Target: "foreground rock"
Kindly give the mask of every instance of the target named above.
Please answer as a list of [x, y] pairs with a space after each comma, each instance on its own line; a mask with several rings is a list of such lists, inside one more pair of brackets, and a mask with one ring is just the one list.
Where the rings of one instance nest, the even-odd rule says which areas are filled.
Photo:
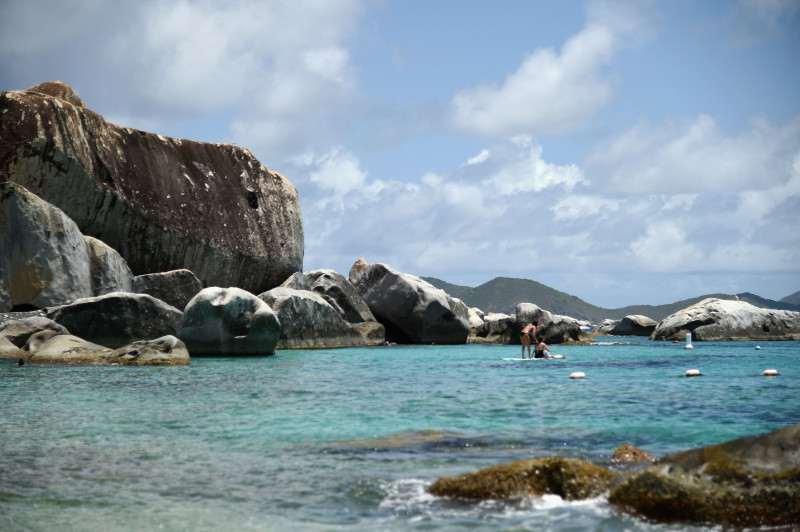
[[163, 301], [180, 310], [184, 310], [189, 301], [202, 290], [201, 283], [191, 271], [183, 269], [137, 276], [132, 279], [132, 292], [147, 294]]
[[181, 311], [151, 296], [144, 294], [136, 294], [115, 292], [97, 297], [79, 299], [67, 305], [48, 309], [47, 317], [65, 327], [73, 334], [87, 340], [107, 347], [116, 348], [141, 339], [155, 338], [167, 335], [175, 335], [181, 320]]
[[612, 457], [611, 462], [623, 464], [646, 463], [652, 463], [657, 461], [657, 458], [648, 452], [641, 449], [630, 444], [624, 444], [617, 449]]
[[[260, 299], [270, 306], [277, 315], [281, 325], [280, 337], [277, 348], [328, 348], [367, 345], [365, 339], [355, 326], [343, 320], [339, 313], [321, 296], [315, 292], [279, 287], [258, 295]], [[382, 339], [371, 345], [383, 343]]]
[[[301, 211], [296, 189], [285, 177], [264, 167], [248, 150], [234, 146], [175, 139], [110, 124], [98, 114], [86, 109], [70, 87], [59, 82], [48, 82], [23, 91], [0, 92], [0, 182], [14, 181], [64, 211], [85, 234], [100, 238], [120, 253], [135, 275], [188, 268], [208, 285], [241, 287], [257, 293], [277, 285], [293, 273], [302, 270], [303, 232]], [[72, 298], [59, 289], [64, 298], [59, 303]], [[91, 295], [82, 291], [77, 297]]]
[[591, 342], [592, 338], [588, 333], [582, 330], [578, 321], [570, 317], [553, 314], [531, 303], [519, 303], [516, 308], [515, 315], [514, 332], [511, 336], [512, 343], [519, 344], [519, 333], [527, 323], [537, 323], [537, 337], [543, 337], [547, 344], [559, 344], [577, 342]]
[[[60, 210], [39, 198], [21, 186], [13, 183], [0, 183], [0, 311], [5, 312], [16, 306], [27, 305], [39, 308], [67, 303], [75, 299], [93, 295], [90, 274], [90, 256], [87, 244], [77, 225]], [[0, 182], [4, 178], [0, 172]]]
[[113, 249], [102, 241], [89, 236], [85, 236], [90, 256], [90, 277], [93, 297], [119, 291], [130, 292], [132, 287], [133, 275], [124, 259]]
[[464, 344], [470, 331], [468, 309], [464, 303], [452, 297], [416, 276], [399, 272], [382, 263], [369, 264], [361, 258], [353, 265], [349, 274], [349, 279], [378, 321], [385, 326], [387, 339], [394, 342], [411, 343]]
[[269, 355], [274, 354], [281, 332], [281, 324], [276, 315], [269, 306], [253, 294], [238, 288], [208, 287], [197, 294], [187, 305], [182, 317], [177, 335], [186, 345], [191, 356], [199, 355], [218, 356], [259, 355]]
[[607, 491], [616, 477], [611, 471], [576, 458], [553, 457], [520, 461], [488, 468], [456, 477], [442, 477], [430, 486], [429, 492], [434, 495], [446, 497], [478, 500], [515, 498], [530, 495], [556, 494], [567, 500], [576, 500], [595, 497]]
[[709, 298], [681, 310], [660, 322], [650, 337], [651, 340], [684, 340], [687, 333], [692, 333], [692, 340], [703, 341], [753, 340], [800, 340], [800, 312], [759, 308], [743, 301], [725, 300]]
[[611, 493], [608, 501], [631, 512], [659, 522], [684, 522], [696, 524], [739, 527], [796, 526], [800, 520], [800, 423], [763, 435], [746, 437], [721, 444], [687, 451], [671, 455], [620, 484]]
[[164, 366], [186, 365], [190, 362], [188, 352], [184, 344], [178, 339], [171, 335], [153, 340], [138, 341], [114, 350], [102, 346], [71, 335], [57, 335], [45, 340], [39, 345], [39, 339], [32, 337], [33, 342], [29, 342], [28, 347], [32, 349], [28, 361], [36, 363], [70, 363], [132, 365], [136, 366], [153, 365]]

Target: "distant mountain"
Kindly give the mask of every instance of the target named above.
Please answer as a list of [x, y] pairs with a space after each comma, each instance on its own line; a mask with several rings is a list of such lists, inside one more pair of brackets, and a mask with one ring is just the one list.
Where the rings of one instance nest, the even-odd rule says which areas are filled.
[[[577, 297], [554, 289], [533, 280], [499, 277], [477, 287], [471, 287], [451, 284], [433, 277], [422, 277], [426, 281], [463, 301], [467, 306], [479, 308], [485, 312], [513, 313], [518, 303], [525, 302], [533, 303], [550, 312], [596, 323], [604, 319], [620, 319], [627, 315], [637, 314], [647, 316], [658, 321], [680, 310], [707, 298], [729, 299], [735, 297], [728, 294], [709, 294], [662, 305], [636, 305], [613, 309], [607, 309], [590, 304]], [[758, 307], [800, 311], [800, 305], [765, 299], [750, 293], [738, 294], [739, 299]]]
[[794, 293], [779, 300], [781, 302], [790, 304], [798, 306], [800, 306], [800, 291]]

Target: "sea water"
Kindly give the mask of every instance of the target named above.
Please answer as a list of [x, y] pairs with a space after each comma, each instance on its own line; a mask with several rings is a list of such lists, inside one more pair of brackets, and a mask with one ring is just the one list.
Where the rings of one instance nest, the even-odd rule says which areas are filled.
[[[645, 531], [702, 530], [694, 527], [653, 525], [621, 513], [607, 503], [605, 497], [569, 503], [556, 496], [527, 497], [506, 501], [469, 502], [432, 497], [426, 490], [438, 477], [457, 475], [493, 465], [542, 456], [579, 457], [607, 467], [615, 448], [629, 442], [657, 456], [773, 430], [800, 422], [800, 342], [765, 342], [695, 343], [693, 348], [641, 339], [600, 337], [597, 345], [552, 347], [566, 360], [503, 361], [519, 355], [519, 345], [401, 346], [324, 350], [288, 350], [263, 358], [195, 358], [185, 367], [138, 367], [32, 364], [19, 368], [13, 359], [0, 362], [0, 531], [228, 530], [464, 530]], [[700, 369], [701, 377], [685, 378], [686, 369]], [[763, 377], [764, 369], [778, 369], [779, 377]], [[576, 370], [587, 374], [582, 381], [568, 378]]]

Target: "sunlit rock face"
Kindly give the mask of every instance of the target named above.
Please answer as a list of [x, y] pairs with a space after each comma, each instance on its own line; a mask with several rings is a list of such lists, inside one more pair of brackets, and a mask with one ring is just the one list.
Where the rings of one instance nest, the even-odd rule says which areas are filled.
[[187, 268], [206, 285], [235, 286], [257, 293], [278, 285], [291, 274], [302, 270], [303, 230], [299, 201], [295, 187], [282, 174], [266, 169], [248, 150], [230, 145], [203, 143], [166, 137], [108, 123], [100, 115], [85, 108], [70, 86], [59, 82], [50, 82], [22, 91], [0, 92], [0, 182], [14, 181], [64, 211], [86, 235], [96, 237], [118, 251], [136, 275]]

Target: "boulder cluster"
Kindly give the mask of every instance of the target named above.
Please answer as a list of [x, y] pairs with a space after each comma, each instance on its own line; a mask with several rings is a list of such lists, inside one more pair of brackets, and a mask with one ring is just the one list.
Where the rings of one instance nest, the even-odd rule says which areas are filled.
[[[646, 452], [627, 444], [618, 449], [606, 467], [575, 458], [547, 457], [494, 466], [456, 477], [442, 477], [430, 486], [429, 492], [437, 496], [468, 500], [505, 499], [556, 493], [567, 501], [607, 495], [609, 502], [627, 513], [660, 523], [682, 523], [740, 529], [758, 527], [795, 527], [800, 521], [800, 423], [766, 434], [741, 438], [724, 443], [677, 453], [658, 460]], [[649, 464], [644, 470], [639, 464]]]

